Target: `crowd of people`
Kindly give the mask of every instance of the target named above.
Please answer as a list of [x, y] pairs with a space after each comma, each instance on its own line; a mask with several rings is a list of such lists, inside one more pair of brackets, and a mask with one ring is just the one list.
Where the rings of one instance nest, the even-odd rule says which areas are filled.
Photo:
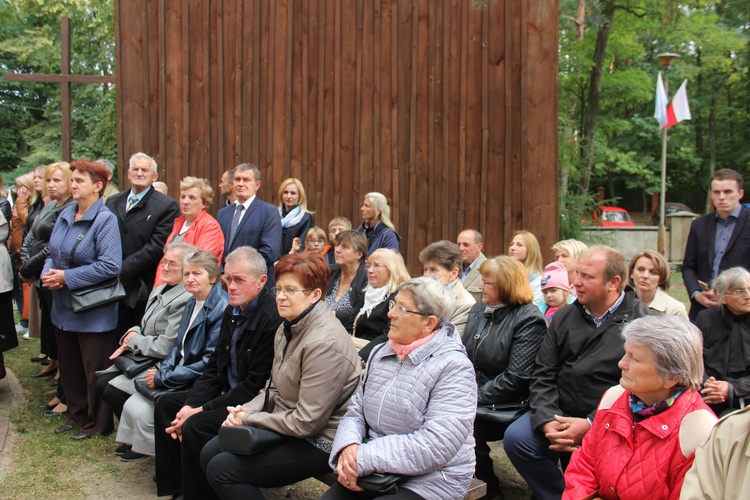
[[711, 179], [711, 195], [716, 211], [693, 221], [682, 268], [691, 310], [669, 295], [671, 268], [660, 253], [644, 249], [629, 261], [612, 247], [563, 239], [550, 248], [555, 260], [545, 265], [537, 238], [527, 230], [514, 232], [506, 255], [485, 256], [482, 234], [473, 228], [462, 229], [455, 241], [434, 241], [419, 252], [420, 276], [410, 277], [385, 195], [375, 192], [365, 194], [358, 227], [341, 215], [318, 227], [301, 181], [292, 177], [280, 183], [276, 206], [259, 199], [261, 172], [257, 166], [244, 163], [224, 173], [218, 186], [222, 205], [215, 218], [207, 211], [215, 193], [208, 179], [183, 178], [177, 202], [157, 188], [158, 168], [152, 157], [140, 152], [131, 156], [126, 174], [131, 188], [119, 193], [111, 184], [114, 166], [105, 160], [52, 163], [18, 178], [15, 206], [0, 198], [0, 238], [9, 242], [0, 254], [0, 378], [5, 375], [1, 351], [16, 347], [12, 300], [21, 314], [20, 332], [41, 340], [38, 377], [57, 387], [56, 397], [42, 404], [46, 416], [64, 419], [54, 432], [78, 440], [116, 432], [116, 453], [125, 463], [154, 456], [156, 494], [176, 498], [264, 498], [260, 488], [277, 487], [334, 471], [338, 480], [322, 498], [463, 499], [474, 476], [486, 483], [488, 499], [503, 499], [503, 487], [495, 473], [488, 443], [501, 441], [510, 461], [537, 498], [736, 498], [749, 494], [747, 449], [750, 432], [745, 401], [750, 392], [750, 214], [741, 204], [743, 177], [731, 170], [718, 170]]

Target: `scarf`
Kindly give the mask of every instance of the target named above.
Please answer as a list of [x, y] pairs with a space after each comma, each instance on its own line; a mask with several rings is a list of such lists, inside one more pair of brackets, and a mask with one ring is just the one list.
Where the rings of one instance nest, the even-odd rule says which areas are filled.
[[674, 395], [666, 400], [656, 403], [652, 405], [648, 405], [631, 392], [630, 397], [630, 403], [631, 411], [633, 412], [634, 422], [639, 422], [649, 417], [663, 412], [673, 405], [676, 400], [685, 390], [680, 390]]
[[279, 207], [279, 212], [281, 219], [281, 223], [283, 228], [288, 228], [294, 226], [299, 223], [302, 219], [304, 217], [305, 213], [298, 204], [285, 215], [284, 214], [285, 211], [283, 207]]
[[379, 288], [375, 288], [370, 286], [367, 287], [365, 294], [364, 304], [358, 315], [359, 317], [363, 314], [368, 317], [373, 308], [385, 300], [388, 296], [390, 291], [387, 285]]
[[427, 335], [407, 345], [397, 343], [389, 339], [388, 342], [390, 346], [396, 354], [399, 360], [399, 361], [403, 361], [412, 351], [419, 347], [423, 345], [433, 338], [439, 330], [435, 330]]
[[500, 303], [502, 304], [490, 305], [492, 306], [486, 305], [485, 304], [485, 308], [484, 313], [486, 317], [491, 317], [494, 313], [494, 312], [502, 307], [504, 307], [504, 304]]

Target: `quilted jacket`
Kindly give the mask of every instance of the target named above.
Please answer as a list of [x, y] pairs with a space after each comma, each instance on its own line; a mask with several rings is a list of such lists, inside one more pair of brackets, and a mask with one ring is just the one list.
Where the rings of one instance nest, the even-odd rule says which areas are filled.
[[[330, 459], [330, 465], [335, 470], [339, 453], [350, 444], [360, 444], [357, 456], [358, 474], [363, 477], [374, 472], [389, 472], [415, 476], [402, 485], [425, 499], [456, 499], [464, 496], [470, 484], [475, 464], [473, 427], [476, 405], [476, 383], [472, 366], [454, 326], [448, 322], [430, 341], [412, 351], [401, 363], [388, 343], [375, 349], [371, 356], [365, 381], [351, 400], [346, 414], [339, 425]], [[367, 434], [365, 419], [370, 428]], [[371, 439], [363, 445], [366, 436]]]
[[678, 499], [685, 475], [693, 463], [695, 449], [707, 439], [717, 419], [696, 391], [686, 391], [677, 398], [672, 406], [665, 411], [634, 424], [629, 401], [630, 393], [618, 385], [606, 391], [599, 406], [592, 430], [585, 437], [581, 448], [574, 453], [565, 474], [566, 488], [562, 499], [581, 499], [595, 492], [604, 499]]

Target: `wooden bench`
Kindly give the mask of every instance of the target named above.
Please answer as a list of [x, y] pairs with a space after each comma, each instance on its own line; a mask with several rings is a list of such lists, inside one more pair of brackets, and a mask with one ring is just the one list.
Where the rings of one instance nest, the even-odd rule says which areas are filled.
[[[474, 500], [482, 498], [486, 495], [487, 491], [486, 483], [476, 478], [472, 478], [472, 480], [468, 491], [464, 497], [464, 500]], [[314, 477], [318, 480], [330, 486], [331, 486], [337, 482], [337, 475], [332, 472], [319, 476]]]

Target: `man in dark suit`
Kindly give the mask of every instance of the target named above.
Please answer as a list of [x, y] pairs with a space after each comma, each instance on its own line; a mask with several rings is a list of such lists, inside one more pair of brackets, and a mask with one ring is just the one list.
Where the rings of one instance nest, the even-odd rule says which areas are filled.
[[154, 190], [151, 185], [158, 178], [157, 163], [149, 156], [143, 153], [134, 153], [129, 160], [128, 179], [131, 185], [130, 189], [111, 196], [106, 200], [106, 206], [117, 216], [122, 244], [122, 265], [120, 278], [127, 291], [127, 297], [120, 303], [117, 334], [122, 336], [130, 327], [140, 324], [154, 280], [157, 266], [163, 254], [163, 250], [175, 220], [179, 215], [178, 205], [174, 200]]
[[234, 174], [233, 188], [236, 199], [233, 205], [222, 208], [218, 211], [216, 218], [225, 236], [225, 244], [224, 255], [228, 255], [234, 249], [243, 246], [249, 246], [255, 248], [264, 258], [267, 264], [267, 272], [268, 278], [266, 286], [269, 290], [274, 287], [273, 270], [274, 263], [280, 258], [282, 232], [281, 221], [278, 209], [271, 204], [261, 201], [256, 195], [261, 183], [261, 173], [257, 166], [247, 163], [236, 166]]
[[[690, 320], [694, 321], [700, 311], [717, 304], [714, 292], [710, 289], [712, 283], [721, 272], [731, 267], [740, 266], [750, 270], [750, 211], [741, 206], [740, 201], [744, 195], [743, 180], [740, 174], [730, 169], [723, 169], [716, 172], [711, 180], [711, 200], [717, 211], [697, 218], [692, 222], [684, 255], [682, 271], [684, 283], [691, 300]], [[702, 286], [700, 282], [706, 283], [707, 287]]]
[[255, 397], [268, 379], [273, 361], [273, 341], [275, 333], [282, 321], [278, 313], [274, 296], [264, 288], [266, 280], [266, 264], [264, 259], [254, 248], [242, 247], [232, 252], [226, 259], [225, 274], [230, 303], [225, 311], [217, 346], [210, 358], [205, 372], [195, 383], [191, 390], [166, 394], [157, 399], [155, 414], [156, 481], [159, 496], [189, 492], [193, 498], [210, 498], [215, 497], [200, 466], [200, 453], [204, 445], [216, 435], [227, 415], [227, 407], [246, 403]]

